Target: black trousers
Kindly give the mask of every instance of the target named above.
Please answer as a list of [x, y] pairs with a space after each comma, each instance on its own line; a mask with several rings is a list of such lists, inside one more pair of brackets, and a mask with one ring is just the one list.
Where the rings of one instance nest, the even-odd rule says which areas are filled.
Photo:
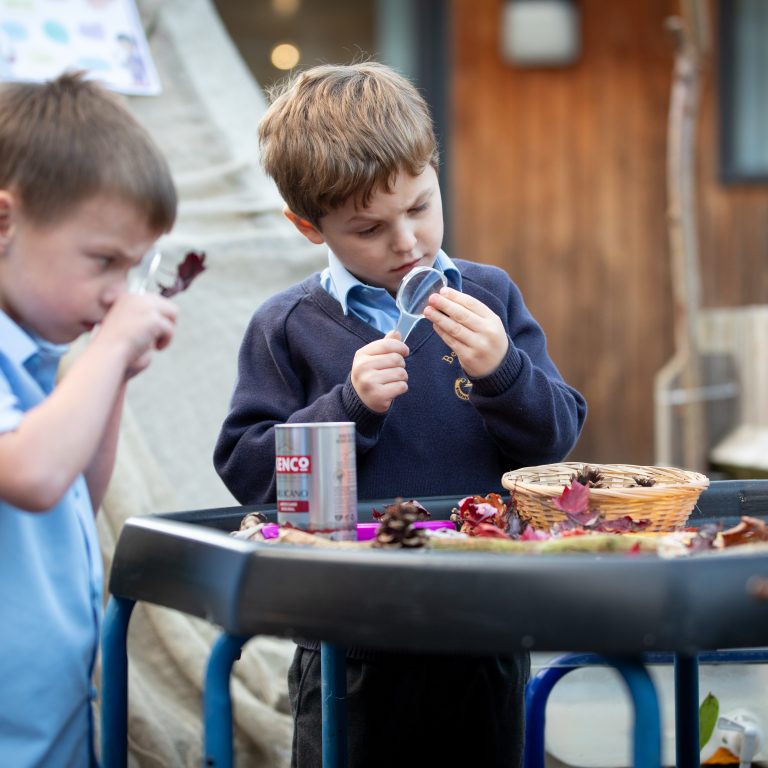
[[[523, 759], [524, 731], [524, 692], [530, 669], [530, 658], [528, 653], [503, 657], [460, 657], [401, 654], [387, 654], [373, 660], [346, 659], [349, 768], [521, 768]], [[292, 751], [292, 768], [322, 768], [320, 652], [298, 647], [289, 671], [289, 693], [295, 726]]]

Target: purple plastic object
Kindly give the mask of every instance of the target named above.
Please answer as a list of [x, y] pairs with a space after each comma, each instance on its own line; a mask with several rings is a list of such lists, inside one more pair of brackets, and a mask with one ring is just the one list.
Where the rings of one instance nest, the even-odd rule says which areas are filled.
[[[380, 524], [376, 522], [357, 523], [357, 541], [365, 541], [375, 538], [376, 532]], [[416, 521], [413, 525], [417, 528], [426, 528], [434, 530], [437, 529], [450, 528], [455, 530], [455, 525], [451, 521], [441, 520], [428, 520], [424, 521]]]
[[[373, 539], [379, 526], [379, 522], [366, 522], [357, 524], [357, 541], [364, 541]], [[414, 525], [418, 528], [426, 528], [434, 530], [447, 528], [455, 530], [455, 525], [451, 521], [443, 520], [427, 520], [425, 521], [417, 521]], [[279, 527], [275, 524], [267, 524], [262, 529], [262, 534], [265, 539], [277, 538]]]

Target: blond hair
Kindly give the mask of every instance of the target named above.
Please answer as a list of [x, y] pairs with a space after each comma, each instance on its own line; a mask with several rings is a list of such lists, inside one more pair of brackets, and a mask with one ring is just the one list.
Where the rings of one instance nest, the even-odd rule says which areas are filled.
[[97, 195], [113, 196], [132, 205], [145, 216], [150, 230], [159, 233], [168, 231], [174, 223], [177, 204], [176, 190], [167, 163], [147, 132], [115, 97], [94, 82], [86, 80], [83, 72], [70, 72], [48, 82], [3, 84], [0, 88], [0, 189], [8, 189], [18, 197], [25, 215], [36, 224], [43, 226], [58, 222], [85, 201]]
[[322, 216], [353, 198], [357, 205], [367, 206], [375, 189], [389, 190], [397, 174], [402, 170], [416, 177], [430, 164], [437, 170], [439, 158], [432, 120], [426, 102], [411, 82], [388, 67], [373, 61], [346, 65], [321, 65], [305, 71], [284, 83], [271, 93], [272, 103], [258, 126], [262, 167], [274, 180], [283, 199], [292, 211], [317, 226]]

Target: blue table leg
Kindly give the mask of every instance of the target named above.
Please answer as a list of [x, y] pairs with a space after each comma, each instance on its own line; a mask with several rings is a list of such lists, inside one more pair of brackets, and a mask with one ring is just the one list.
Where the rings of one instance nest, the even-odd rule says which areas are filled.
[[545, 768], [545, 737], [546, 703], [554, 686], [563, 676], [578, 666], [554, 666], [558, 660], [551, 661], [552, 666], [546, 667], [531, 678], [526, 688], [525, 703], [525, 735], [524, 768]]
[[[719, 651], [706, 651], [696, 656], [656, 652], [643, 654], [642, 658], [646, 664], [674, 664], [675, 688], [676, 765], [680, 768], [698, 768], [700, 764], [699, 733], [699, 664], [735, 664], [768, 663], [768, 648], [756, 648]], [[570, 670], [579, 667], [606, 663], [602, 657], [592, 654], [567, 654], [551, 660], [548, 666], [535, 675], [529, 683], [526, 693], [526, 731], [525, 768], [544, 768], [545, 760], [544, 735], [546, 702], [555, 684]]]
[[674, 661], [675, 700], [676, 768], [699, 768], [700, 764], [699, 719], [699, 662], [697, 657], [676, 653]]
[[567, 673], [578, 667], [607, 664], [614, 666], [625, 681], [634, 707], [633, 754], [636, 768], [658, 768], [661, 764], [661, 735], [660, 714], [657, 695], [651, 679], [641, 661], [607, 658], [592, 654], [567, 654], [551, 660], [550, 665], [540, 671], [530, 680], [526, 692], [526, 724], [524, 768], [544, 768], [545, 760], [544, 734], [546, 701], [554, 685]]
[[105, 610], [102, 639], [101, 755], [103, 768], [124, 768], [127, 764], [127, 705], [128, 691], [127, 630], [131, 614], [135, 604], [133, 600], [111, 596]]
[[248, 638], [234, 636], [224, 633], [217, 640], [212, 649], [206, 669], [203, 697], [204, 741], [205, 758], [204, 765], [219, 768], [232, 768], [234, 763], [232, 706], [229, 685], [232, 665], [240, 656], [242, 647]]
[[657, 694], [651, 677], [641, 660], [623, 659], [606, 659], [622, 676], [626, 684], [633, 702], [635, 716], [633, 742], [634, 767], [639, 768], [659, 768], [661, 764], [661, 733], [660, 712]]
[[325, 642], [321, 644], [321, 683], [322, 705], [322, 752], [323, 768], [346, 768], [348, 764], [346, 703], [346, 663], [345, 650]]

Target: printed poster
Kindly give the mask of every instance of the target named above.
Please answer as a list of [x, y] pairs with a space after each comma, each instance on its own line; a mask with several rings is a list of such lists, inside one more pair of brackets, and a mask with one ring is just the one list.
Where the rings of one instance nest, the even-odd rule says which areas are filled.
[[85, 69], [91, 78], [102, 82], [106, 87], [125, 94], [152, 95], [160, 93], [161, 85], [149, 49], [134, 0], [0, 0], [0, 80], [37, 82], [53, 78], [68, 69]]

